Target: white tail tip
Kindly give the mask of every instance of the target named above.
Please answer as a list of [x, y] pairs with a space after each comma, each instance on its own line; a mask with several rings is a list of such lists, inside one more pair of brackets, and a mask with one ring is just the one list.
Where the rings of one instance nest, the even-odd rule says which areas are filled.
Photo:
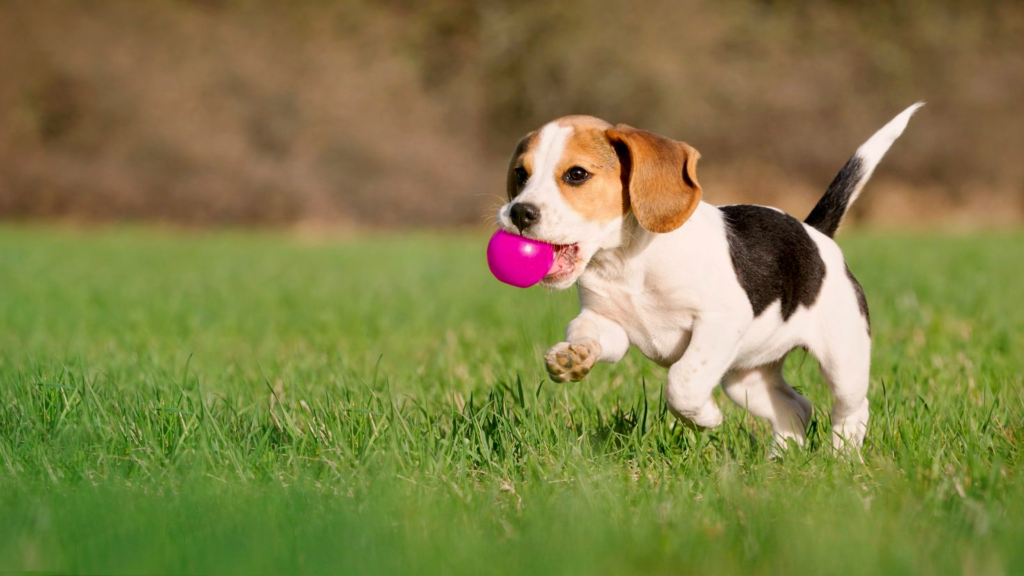
[[862, 158], [871, 168], [879, 162], [894, 142], [903, 132], [907, 126], [910, 118], [918, 109], [926, 104], [923, 100], [910, 106], [895, 117], [878, 131], [867, 141], [858, 148], [856, 155]]

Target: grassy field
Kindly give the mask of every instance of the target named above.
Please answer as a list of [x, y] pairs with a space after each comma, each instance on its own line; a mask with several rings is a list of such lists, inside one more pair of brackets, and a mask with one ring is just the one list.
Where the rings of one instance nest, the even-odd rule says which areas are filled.
[[837, 460], [828, 452], [828, 396], [814, 360], [794, 353], [786, 367], [792, 382], [816, 404], [810, 446], [774, 461], [767, 458], [768, 430], [720, 397], [727, 421], [717, 430], [701, 435], [673, 424], [660, 395], [665, 372], [633, 352], [617, 366], [601, 366], [580, 384], [558, 385], [545, 381], [541, 357], [576, 311], [575, 294], [505, 288], [488, 276], [481, 235], [413, 235], [314, 240], [264, 233], [185, 234], [134, 229], [76, 230], [6, 226], [0, 237], [0, 570], [72, 573], [717, 573], [1019, 573], [1024, 571], [1024, 363], [1023, 234], [962, 237], [853, 233], [841, 237], [852, 267], [868, 291], [875, 341], [871, 424], [862, 462]]

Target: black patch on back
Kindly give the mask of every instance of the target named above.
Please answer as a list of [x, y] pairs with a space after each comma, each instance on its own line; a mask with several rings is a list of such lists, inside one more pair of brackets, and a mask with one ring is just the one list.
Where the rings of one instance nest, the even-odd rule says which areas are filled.
[[871, 336], [870, 316], [865, 294], [861, 285], [852, 273], [847, 265], [845, 265], [846, 274], [854, 289], [858, 303], [859, 309], [866, 322], [868, 335]]
[[804, 222], [830, 237], [834, 236], [847, 210], [854, 191], [863, 178], [862, 161], [859, 156], [853, 155], [848, 161], [834, 179], [823, 196], [815, 206]]
[[759, 315], [775, 301], [781, 301], [782, 318], [787, 321], [800, 304], [808, 308], [815, 302], [821, 289], [826, 269], [817, 246], [802, 224], [793, 217], [770, 208], [750, 205], [735, 205], [720, 208], [725, 217], [730, 254], [737, 277], [752, 306], [755, 316]]

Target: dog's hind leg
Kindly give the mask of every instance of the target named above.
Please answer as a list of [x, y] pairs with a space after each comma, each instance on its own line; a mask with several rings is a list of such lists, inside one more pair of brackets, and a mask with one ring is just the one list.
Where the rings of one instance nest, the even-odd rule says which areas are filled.
[[806, 428], [811, 417], [812, 409], [810, 402], [790, 386], [784, 379], [782, 373], [784, 358], [774, 363], [747, 370], [734, 370], [727, 374], [723, 381], [723, 388], [727, 396], [735, 403], [756, 416], [767, 419], [772, 427], [776, 443], [779, 448], [784, 448], [790, 439], [803, 446]]
[[869, 411], [867, 395], [870, 377], [870, 358], [871, 342], [863, 319], [859, 315], [847, 322], [835, 322], [829, 330], [824, 331], [824, 350], [811, 350], [819, 359], [822, 374], [829, 385], [834, 398], [831, 416], [833, 435], [833, 446], [838, 452], [847, 449], [860, 449], [867, 430]]

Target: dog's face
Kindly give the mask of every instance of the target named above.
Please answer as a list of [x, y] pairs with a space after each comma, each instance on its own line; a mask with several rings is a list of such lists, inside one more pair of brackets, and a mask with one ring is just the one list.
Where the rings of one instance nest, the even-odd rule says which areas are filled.
[[498, 211], [497, 224], [504, 230], [553, 244], [556, 248], [555, 262], [542, 284], [548, 288], [563, 289], [572, 285], [598, 250], [619, 247], [622, 243], [626, 219], [631, 216], [646, 230], [657, 233], [674, 231], [687, 220], [700, 202], [701, 190], [694, 174], [699, 153], [689, 145], [624, 125], [612, 126], [603, 120], [586, 116], [569, 116], [554, 121], [527, 135], [519, 143], [510, 162], [508, 177], [508, 202]]

